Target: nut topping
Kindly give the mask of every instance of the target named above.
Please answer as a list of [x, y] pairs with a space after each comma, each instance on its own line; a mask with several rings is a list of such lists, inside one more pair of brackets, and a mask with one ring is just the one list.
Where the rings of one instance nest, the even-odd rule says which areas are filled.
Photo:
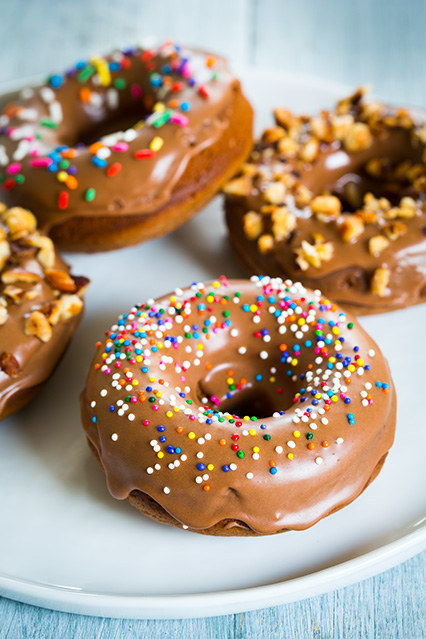
[[10, 377], [14, 378], [18, 376], [20, 372], [20, 367], [19, 363], [12, 353], [6, 352], [0, 353], [0, 370]]
[[25, 319], [24, 331], [27, 336], [33, 336], [37, 337], [41, 341], [45, 343], [51, 340], [52, 334], [52, 329], [47, 319], [43, 313], [39, 311], [34, 311]]
[[60, 270], [49, 269], [45, 271], [45, 277], [47, 281], [51, 287], [58, 290], [62, 292], [72, 293], [76, 291], [76, 286], [71, 276], [67, 272]]
[[377, 295], [380, 297], [384, 297], [389, 294], [388, 286], [390, 278], [390, 273], [389, 269], [382, 267], [378, 267], [375, 271], [372, 278], [370, 287], [372, 293]]

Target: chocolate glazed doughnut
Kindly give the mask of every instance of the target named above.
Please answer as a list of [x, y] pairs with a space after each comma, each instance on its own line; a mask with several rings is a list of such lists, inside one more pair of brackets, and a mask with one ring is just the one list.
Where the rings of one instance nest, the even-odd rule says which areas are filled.
[[96, 57], [78, 63], [63, 75], [52, 75], [44, 86], [24, 90], [17, 102], [8, 105], [0, 119], [0, 173], [5, 197], [9, 204], [19, 203], [37, 212], [40, 226], [63, 247], [72, 250], [99, 251], [134, 244], [169, 232], [184, 222], [211, 199], [247, 156], [252, 144], [252, 109], [242, 93], [239, 81], [230, 72], [223, 58], [167, 43], [156, 49], [134, 49], [114, 52], [104, 58]]
[[114, 497], [127, 500], [146, 515], [161, 522], [201, 533], [220, 535], [258, 535], [308, 527], [356, 498], [380, 470], [394, 437], [396, 396], [389, 368], [378, 347], [353, 318], [317, 292], [308, 291], [301, 284], [263, 277], [231, 282], [222, 277], [216, 282], [198, 284], [137, 306], [119, 318], [98, 347], [81, 399], [82, 419], [91, 450], [105, 472], [109, 490]]
[[4, 419], [24, 406], [37, 392], [55, 368], [68, 344], [81, 318], [83, 307], [82, 297], [88, 282], [87, 278], [70, 276], [69, 268], [56, 252], [51, 239], [39, 233], [36, 228], [36, 219], [32, 213], [19, 207], [8, 208], [0, 202], [0, 419]]
[[250, 273], [262, 273], [302, 280], [306, 286], [321, 289], [325, 294], [359, 314], [388, 311], [426, 301], [426, 178], [425, 159], [426, 127], [424, 115], [388, 107], [376, 102], [364, 102], [362, 89], [351, 96], [339, 102], [334, 112], [322, 111], [318, 117], [295, 116], [284, 109], [275, 109], [276, 126], [266, 130], [254, 148], [250, 159], [234, 180], [226, 185], [226, 217], [232, 243], [239, 257]]

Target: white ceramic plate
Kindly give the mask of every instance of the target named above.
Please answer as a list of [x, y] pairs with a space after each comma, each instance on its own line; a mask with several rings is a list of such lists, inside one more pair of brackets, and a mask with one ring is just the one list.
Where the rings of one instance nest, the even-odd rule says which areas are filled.
[[[106, 616], [156, 618], [208, 616], [260, 608], [311, 596], [373, 575], [413, 555], [426, 546], [424, 487], [426, 483], [424, 397], [426, 351], [418, 336], [425, 329], [426, 306], [361, 320], [389, 358], [398, 393], [398, 421], [396, 442], [379, 477], [353, 504], [325, 519], [311, 529], [263, 538], [226, 538], [202, 536], [157, 524], [142, 516], [125, 502], [114, 501], [107, 492], [104, 477], [88, 450], [80, 425], [78, 398], [97, 339], [116, 317], [133, 304], [197, 280], [211, 279], [223, 273], [233, 278], [244, 275], [227, 241], [218, 197], [196, 218], [166, 238], [109, 254], [68, 256], [75, 273], [89, 275], [93, 281], [87, 297], [87, 313], [61, 366], [36, 400], [20, 414], [0, 425], [0, 593], [10, 598], [65, 611]], [[260, 71], [244, 71], [244, 85], [257, 111], [258, 128], [271, 121], [270, 108], [278, 103], [305, 112], [328, 106], [347, 89], [315, 80]]]

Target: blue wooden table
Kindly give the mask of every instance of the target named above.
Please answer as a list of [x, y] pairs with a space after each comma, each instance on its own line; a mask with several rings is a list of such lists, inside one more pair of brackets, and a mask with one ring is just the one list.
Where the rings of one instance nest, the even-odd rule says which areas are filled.
[[[16, 81], [33, 75], [61, 69], [78, 58], [125, 43], [137, 42], [146, 37], [171, 38], [224, 53], [235, 63], [273, 66], [351, 84], [373, 82], [377, 95], [392, 101], [426, 107], [425, 40], [426, 4], [423, 0], [360, 0], [356, 3], [346, 3], [339, 0], [213, 0], [208, 3], [191, 0], [119, 0], [76, 0], [65, 2], [15, 0], [1, 3], [0, 38], [3, 60], [0, 70], [0, 81]], [[426, 557], [424, 553], [391, 570], [350, 587], [300, 602], [255, 612], [205, 619], [161, 621], [137, 621], [94, 618], [48, 611], [0, 598], [0, 639], [42, 638], [96, 639], [148, 637], [152, 639], [216, 637], [220, 639], [251, 637], [274, 639], [353, 639], [421, 639], [426, 636], [425, 579]]]
[[341, 639], [423, 639], [426, 635], [426, 551], [382, 574], [346, 588], [317, 597], [294, 603], [247, 613], [202, 619], [157, 621], [106, 619], [54, 612], [0, 598], [0, 639], [134, 639], [139, 638], [166, 639]]

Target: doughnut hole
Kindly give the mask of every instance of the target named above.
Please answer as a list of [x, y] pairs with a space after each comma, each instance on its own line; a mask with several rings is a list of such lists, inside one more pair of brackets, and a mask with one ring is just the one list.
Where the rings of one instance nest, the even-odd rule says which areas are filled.
[[[371, 192], [377, 198], [386, 197], [393, 205], [397, 204], [403, 195], [412, 195], [412, 188], [407, 180], [402, 177], [395, 179], [394, 170], [402, 163], [422, 163], [422, 147], [414, 141], [410, 131], [397, 127], [389, 132], [382, 132], [376, 137], [373, 145], [364, 150], [349, 154], [342, 149], [334, 150], [323, 155], [311, 170], [307, 171], [304, 177], [304, 184], [316, 195], [325, 191], [337, 196], [341, 200], [343, 211], [355, 211], [362, 206], [365, 194]], [[376, 176], [371, 175], [366, 168], [370, 160], [380, 160], [384, 166], [383, 174]]]
[[[217, 410], [224, 413], [228, 412], [241, 418], [246, 416], [264, 419], [272, 416], [274, 412], [287, 411], [292, 407], [295, 394], [299, 392], [303, 384], [299, 374], [307, 372], [310, 363], [305, 356], [294, 369], [294, 374], [290, 376], [286, 373], [289, 369], [287, 364], [281, 362], [281, 353], [277, 347], [278, 355], [272, 351], [264, 361], [257, 355], [246, 355], [239, 361], [229, 364], [219, 363], [210, 370], [197, 384], [197, 398], [201, 404]], [[203, 398], [207, 398], [208, 402], [203, 402]], [[313, 358], [313, 349], [310, 353]]]

